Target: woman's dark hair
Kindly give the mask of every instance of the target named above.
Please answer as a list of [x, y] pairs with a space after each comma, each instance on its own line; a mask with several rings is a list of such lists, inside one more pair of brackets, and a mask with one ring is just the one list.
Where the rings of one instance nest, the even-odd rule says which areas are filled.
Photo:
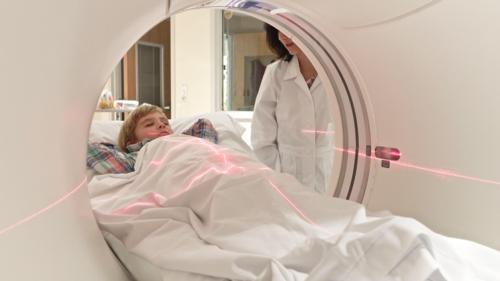
[[278, 30], [269, 24], [265, 23], [264, 26], [266, 33], [266, 38], [267, 44], [271, 51], [277, 55], [279, 59], [281, 59], [285, 61], [290, 61], [293, 57], [284, 46], [279, 39]]

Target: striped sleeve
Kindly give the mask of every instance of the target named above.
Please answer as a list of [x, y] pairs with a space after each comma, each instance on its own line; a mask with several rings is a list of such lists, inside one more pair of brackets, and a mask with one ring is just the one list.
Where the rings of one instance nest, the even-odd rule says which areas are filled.
[[211, 141], [213, 143], [217, 144], [218, 142], [218, 133], [211, 122], [207, 119], [201, 118], [196, 121], [190, 128], [183, 132], [183, 134], [197, 137]]
[[134, 171], [135, 159], [134, 155], [122, 152], [118, 150], [112, 145], [100, 143], [88, 143], [87, 158], [87, 167], [95, 170], [98, 174], [121, 173], [128, 173]]

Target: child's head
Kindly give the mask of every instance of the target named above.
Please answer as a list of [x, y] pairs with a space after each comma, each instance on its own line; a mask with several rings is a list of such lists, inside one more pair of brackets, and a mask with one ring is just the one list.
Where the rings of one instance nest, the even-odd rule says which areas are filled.
[[125, 152], [127, 145], [134, 144], [142, 141], [145, 139], [153, 139], [162, 136], [171, 134], [173, 132], [171, 128], [167, 117], [161, 109], [161, 108], [153, 105], [143, 104], [138, 107], [133, 111], [129, 115], [124, 122], [120, 131], [118, 142], [119, 147]]

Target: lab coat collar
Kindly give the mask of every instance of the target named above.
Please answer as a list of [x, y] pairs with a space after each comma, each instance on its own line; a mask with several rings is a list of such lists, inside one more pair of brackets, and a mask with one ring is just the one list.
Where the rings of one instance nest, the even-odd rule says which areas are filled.
[[313, 91], [316, 87], [317, 88], [320, 83], [319, 79], [317, 77], [310, 88], [308, 88], [307, 84], [306, 84], [304, 79], [300, 73], [300, 69], [298, 60], [296, 56], [293, 56], [290, 62], [288, 62], [286, 71], [283, 78], [285, 80], [294, 80], [297, 85], [307, 92]]

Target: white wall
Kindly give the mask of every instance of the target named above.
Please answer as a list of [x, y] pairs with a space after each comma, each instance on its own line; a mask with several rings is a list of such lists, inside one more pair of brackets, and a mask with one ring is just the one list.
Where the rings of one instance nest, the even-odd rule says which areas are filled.
[[172, 17], [171, 33], [172, 39], [172, 117], [185, 117], [207, 112], [211, 112], [219, 109], [221, 86], [222, 45], [221, 38], [220, 15], [218, 11], [208, 10], [192, 10]]

